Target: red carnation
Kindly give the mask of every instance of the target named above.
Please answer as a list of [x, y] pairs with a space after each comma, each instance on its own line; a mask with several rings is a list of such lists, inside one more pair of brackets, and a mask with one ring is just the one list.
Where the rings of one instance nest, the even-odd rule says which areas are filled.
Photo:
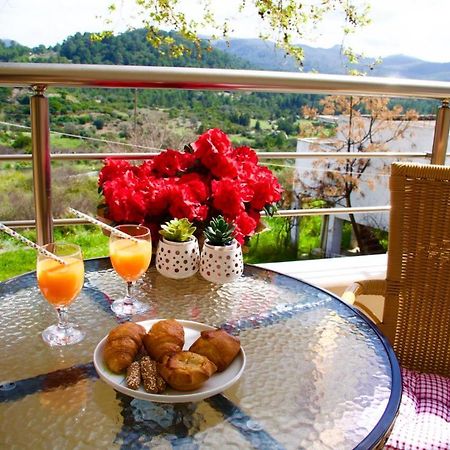
[[107, 158], [104, 163], [103, 167], [99, 173], [98, 185], [103, 188], [104, 183], [119, 177], [129, 170], [133, 170], [133, 166], [126, 160], [122, 160]]
[[124, 222], [131, 223], [142, 223], [144, 219], [146, 210], [146, 202], [143, 193], [137, 187], [139, 180], [131, 171], [127, 171], [121, 176], [113, 180], [105, 182], [103, 186], [103, 190], [106, 202], [108, 206], [108, 218], [118, 223]]
[[244, 184], [236, 182], [237, 181], [225, 177], [224, 179], [216, 181], [217, 180], [212, 181], [212, 195], [214, 208], [222, 212], [225, 217], [234, 219], [237, 216], [245, 209], [244, 202], [249, 200], [251, 197], [251, 191]]
[[232, 151], [232, 146], [231, 142], [226, 134], [222, 130], [218, 129], [211, 129], [199, 136], [198, 140], [191, 145], [195, 152], [194, 154], [196, 158], [201, 159], [207, 154], [214, 153], [220, 154], [224, 154], [228, 153]]
[[262, 210], [266, 205], [274, 203], [280, 200], [281, 198], [282, 189], [276, 178], [268, 168], [264, 167], [259, 167], [254, 177], [250, 182], [250, 187], [253, 191], [253, 197], [250, 203], [251, 207], [256, 210]]
[[234, 223], [236, 239], [243, 244], [245, 238], [254, 234], [260, 219], [260, 211], [268, 205], [278, 201], [281, 197], [282, 189], [276, 178], [268, 168], [259, 166], [257, 154], [251, 149], [245, 146], [234, 148], [227, 135], [219, 129], [211, 129], [204, 133], [192, 145], [192, 152], [184, 152], [168, 149], [151, 159], [137, 166], [123, 160], [107, 159], [99, 175], [99, 185], [102, 189], [108, 209], [108, 218], [118, 223], [144, 223], [151, 227], [153, 235], [159, 236], [156, 230], [165, 221], [171, 218], [186, 218], [200, 225], [221, 213], [229, 221]]
[[244, 244], [244, 238], [253, 234], [256, 228], [259, 221], [259, 216], [257, 220], [249, 214], [244, 211], [236, 217], [234, 222], [235, 228], [234, 234], [236, 239], [240, 244]]
[[169, 149], [156, 156], [153, 161], [153, 166], [152, 168], [155, 175], [162, 176], [172, 177], [178, 175], [186, 170], [191, 167], [195, 159], [193, 154], [189, 153], [181, 152], [174, 150]]
[[199, 202], [203, 202], [207, 201], [210, 193], [208, 177], [205, 176], [203, 177], [197, 173], [191, 173], [183, 175], [179, 178], [178, 183], [180, 185], [186, 185], [189, 189], [194, 199]]

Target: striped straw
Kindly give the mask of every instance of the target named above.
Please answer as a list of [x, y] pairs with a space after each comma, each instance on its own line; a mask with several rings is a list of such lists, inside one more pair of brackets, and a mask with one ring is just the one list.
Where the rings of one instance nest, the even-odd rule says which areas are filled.
[[128, 234], [123, 232], [100, 221], [96, 219], [91, 216], [69, 207], [68, 211], [76, 215], [80, 218], [82, 218], [88, 221], [101, 227], [106, 230], [123, 238], [138, 242], [139, 240], [133, 237]]
[[33, 248], [42, 254], [54, 260], [63, 265], [67, 265], [67, 262], [61, 258], [50, 252], [44, 248], [35, 243], [21, 235], [5, 225], [0, 222], [0, 230], [6, 233], [22, 242], [28, 246]]

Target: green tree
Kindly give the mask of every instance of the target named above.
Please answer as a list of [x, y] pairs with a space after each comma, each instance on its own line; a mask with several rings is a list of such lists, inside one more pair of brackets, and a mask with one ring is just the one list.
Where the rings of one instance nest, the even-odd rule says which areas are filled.
[[[301, 62], [304, 56], [303, 49], [295, 43], [311, 35], [324, 18], [333, 14], [341, 14], [343, 18], [342, 33], [346, 35], [371, 22], [368, 17], [369, 6], [365, 1], [349, 0], [324, 0], [309, 2], [298, 0], [239, 0], [236, 12], [229, 4], [227, 17], [222, 20], [218, 19], [211, 0], [198, 0], [202, 13], [199, 18], [191, 14], [193, 8], [188, 8], [189, 3], [185, 2], [183, 7], [178, 0], [135, 0], [137, 11], [136, 17], [140, 17], [142, 24], [147, 31], [147, 40], [156, 48], [173, 57], [180, 57], [192, 51], [191, 42], [199, 51], [204, 45], [204, 41], [199, 35], [209, 29], [214, 30], [206, 48], [210, 50], [210, 42], [220, 37], [228, 38], [229, 30], [233, 29], [233, 18], [243, 13], [252, 13], [258, 21], [259, 37], [265, 39], [274, 38], [277, 46]], [[122, 19], [127, 13], [120, 8], [120, 2], [113, 0], [108, 9], [105, 20], [108, 27], [113, 28], [115, 17]], [[171, 29], [179, 34], [186, 42], [176, 41], [173, 36], [162, 32], [163, 29]], [[108, 31], [97, 36], [101, 38], [112, 35], [112, 31]], [[355, 55], [347, 48], [344, 53], [351, 59]]]
[[104, 125], [104, 120], [102, 118], [98, 117], [93, 120], [93, 124], [97, 130], [99, 130], [103, 129]]

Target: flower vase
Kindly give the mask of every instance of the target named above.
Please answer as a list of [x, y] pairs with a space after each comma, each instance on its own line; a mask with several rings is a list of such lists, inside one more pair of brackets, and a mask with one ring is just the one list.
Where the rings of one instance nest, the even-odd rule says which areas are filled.
[[195, 274], [199, 270], [200, 254], [197, 240], [193, 235], [187, 242], [178, 242], [170, 241], [165, 238], [161, 239], [158, 244], [156, 254], [156, 269], [163, 276], [174, 279], [180, 279], [187, 278]]
[[214, 246], [205, 241], [202, 250], [200, 264], [200, 274], [207, 280], [214, 283], [221, 284], [234, 281], [242, 275], [243, 271], [243, 259], [241, 246], [235, 239], [230, 245], [224, 246]]

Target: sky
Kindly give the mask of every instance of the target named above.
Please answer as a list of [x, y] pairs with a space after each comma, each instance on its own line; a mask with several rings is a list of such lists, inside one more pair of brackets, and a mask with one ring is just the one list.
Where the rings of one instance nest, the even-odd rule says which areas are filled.
[[[383, 57], [390, 55], [402, 54], [433, 62], [450, 62], [450, 27], [448, 22], [450, 15], [450, 0], [372, 0], [370, 16], [373, 23], [349, 38], [344, 43], [366, 56]], [[33, 47], [41, 44], [48, 46], [63, 42], [65, 38], [77, 32], [97, 32], [105, 29], [104, 21], [111, 0], [0, 0], [0, 39], [12, 39], [23, 45]], [[312, 46], [328, 48], [342, 43], [342, 33], [340, 32], [341, 18], [335, 15], [326, 20], [310, 40], [303, 42]], [[234, 37], [256, 37], [259, 26], [250, 12], [240, 14], [234, 13], [235, 24]], [[132, 23], [133, 10], [128, 6], [133, 0], [116, 0], [119, 9], [113, 29], [116, 33], [125, 31], [128, 24]], [[217, 7], [219, 18], [229, 14], [230, 8], [239, 0], [211, 0]], [[189, 10], [194, 11], [198, 10], [195, 0], [181, 0], [189, 4]]]

